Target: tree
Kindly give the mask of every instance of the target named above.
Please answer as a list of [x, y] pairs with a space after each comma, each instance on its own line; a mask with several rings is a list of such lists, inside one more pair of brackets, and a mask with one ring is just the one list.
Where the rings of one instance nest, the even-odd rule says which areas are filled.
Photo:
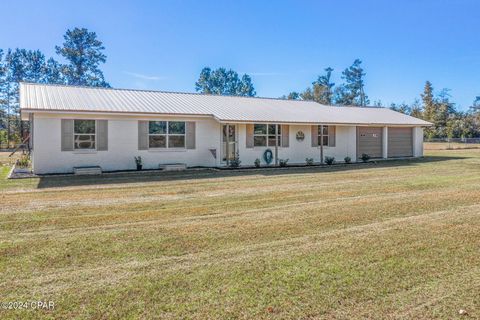
[[280, 97], [281, 99], [294, 100], [299, 100], [300, 98], [300, 94], [298, 92], [292, 91], [294, 92], [290, 92], [288, 95], [284, 95]]
[[419, 100], [417, 99], [415, 99], [410, 108], [411, 109], [410, 114], [410, 115], [414, 117], [421, 118], [423, 117], [423, 111], [422, 106]]
[[323, 75], [319, 76], [317, 80], [312, 83], [313, 87], [314, 95], [314, 100], [319, 103], [327, 105], [333, 105], [333, 88], [335, 83], [331, 82], [331, 77], [333, 70], [330, 66], [329, 68], [324, 69], [326, 73]]
[[435, 107], [435, 103], [433, 93], [433, 87], [430, 81], [426, 81], [423, 92], [421, 95], [423, 106], [423, 118], [428, 121], [434, 121]]
[[255, 96], [256, 94], [254, 87], [251, 80], [251, 77], [246, 74], [244, 74], [240, 80], [238, 73], [230, 69], [220, 68], [212, 71], [209, 67], [204, 67], [201, 72], [199, 78], [195, 84], [195, 88], [197, 92], [208, 94], [244, 96]]
[[351, 66], [346, 69], [342, 72], [342, 79], [346, 82], [340, 86], [336, 88], [335, 93], [335, 100], [336, 104], [344, 105], [365, 106], [369, 104], [370, 102], [364, 90], [364, 77], [366, 74], [361, 66], [362, 60], [356, 59]]
[[44, 78], [46, 83], [55, 84], [62, 84], [66, 83], [65, 77], [62, 72], [62, 65], [58, 62], [52, 58], [48, 58], [46, 65], [46, 68]]
[[400, 104], [391, 103], [390, 108], [391, 109], [398, 112], [405, 114], [410, 114], [411, 112], [411, 107], [407, 104], [404, 102]]
[[64, 42], [62, 47], [56, 46], [56, 52], [67, 60], [68, 64], [61, 66], [61, 70], [68, 84], [73, 85], [79, 85], [101, 87], [109, 87], [109, 84], [105, 81], [103, 73], [98, 66], [106, 61], [106, 56], [103, 52], [105, 48], [100, 40], [98, 40], [95, 32], [90, 32], [85, 28], [75, 28], [72, 30], [68, 30], [64, 36]]
[[3, 59], [3, 51], [4, 50], [0, 49], [0, 143], [4, 143], [6, 139], [6, 120], [7, 99], [6, 92], [6, 70], [5, 63]]
[[308, 87], [301, 94], [300, 92], [300, 97], [302, 100], [309, 101], [314, 101], [315, 99], [314, 93], [312, 89], [309, 87]]

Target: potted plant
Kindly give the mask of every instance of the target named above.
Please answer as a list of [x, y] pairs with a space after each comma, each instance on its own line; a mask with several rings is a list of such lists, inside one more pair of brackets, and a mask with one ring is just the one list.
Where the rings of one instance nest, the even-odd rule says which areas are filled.
[[141, 156], [137, 156], [139, 157], [134, 157], [136, 165], [137, 171], [138, 171], [142, 170], [143, 164], [143, 162]]

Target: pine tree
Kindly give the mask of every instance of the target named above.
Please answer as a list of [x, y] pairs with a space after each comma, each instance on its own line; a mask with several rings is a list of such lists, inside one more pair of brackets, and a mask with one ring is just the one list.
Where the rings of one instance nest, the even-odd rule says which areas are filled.
[[100, 40], [98, 40], [95, 32], [90, 32], [84, 28], [75, 28], [72, 30], [68, 30], [64, 36], [64, 42], [62, 47], [56, 45], [56, 52], [67, 60], [68, 64], [62, 66], [62, 72], [65, 77], [67, 83], [71, 85], [78, 85], [102, 87], [109, 87], [109, 84], [105, 81], [103, 73], [98, 66], [106, 61], [106, 56], [103, 52], [105, 48]]
[[256, 94], [250, 75], [244, 74], [240, 80], [238, 73], [230, 69], [220, 68], [212, 71], [209, 67], [203, 68], [195, 85], [196, 92], [201, 92], [207, 94], [243, 96], [255, 96]]
[[433, 87], [430, 81], [426, 81], [424, 88], [423, 94], [421, 94], [422, 101], [423, 105], [423, 117], [425, 120], [433, 122], [434, 121], [435, 109], [435, 103], [433, 93]]
[[356, 59], [350, 67], [346, 69], [342, 72], [342, 79], [346, 82], [335, 89], [335, 100], [336, 104], [342, 105], [365, 106], [369, 104], [370, 102], [364, 90], [364, 77], [366, 74], [361, 66], [362, 60]]
[[326, 73], [323, 75], [319, 76], [317, 80], [312, 83], [313, 87], [314, 96], [314, 100], [319, 103], [327, 105], [333, 105], [333, 88], [335, 83], [331, 82], [331, 77], [333, 70], [330, 66], [329, 68], [324, 69]]

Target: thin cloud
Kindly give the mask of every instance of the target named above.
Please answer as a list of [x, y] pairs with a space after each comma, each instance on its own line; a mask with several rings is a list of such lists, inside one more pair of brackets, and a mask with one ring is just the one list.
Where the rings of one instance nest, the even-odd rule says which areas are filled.
[[153, 75], [148, 75], [137, 73], [132, 72], [124, 71], [124, 73], [133, 77], [144, 80], [156, 81], [165, 79], [165, 77]]

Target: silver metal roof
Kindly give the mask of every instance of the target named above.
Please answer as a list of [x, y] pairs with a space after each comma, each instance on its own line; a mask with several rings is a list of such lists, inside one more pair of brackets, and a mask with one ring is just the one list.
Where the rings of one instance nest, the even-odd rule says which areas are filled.
[[339, 107], [322, 105], [311, 101], [302, 101], [265, 98], [256, 98], [169, 92], [122, 89], [101, 88], [25, 83], [20, 84], [20, 105], [22, 113], [42, 111], [77, 112], [139, 113], [188, 115], [197, 116], [202, 115], [211, 116], [222, 122], [267, 122], [290, 123], [316, 123], [373, 125], [378, 124], [427, 126], [431, 123], [384, 108]]

